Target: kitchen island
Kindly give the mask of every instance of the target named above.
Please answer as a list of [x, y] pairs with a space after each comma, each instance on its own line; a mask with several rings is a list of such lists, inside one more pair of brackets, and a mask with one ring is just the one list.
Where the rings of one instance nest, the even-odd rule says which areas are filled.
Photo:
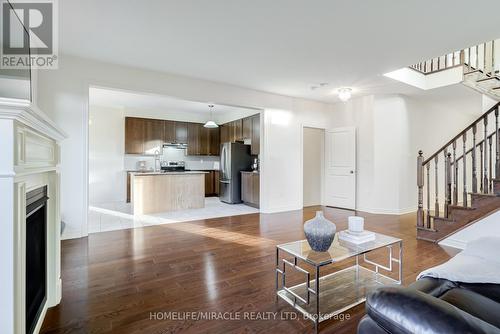
[[205, 176], [206, 172], [200, 171], [185, 171], [183, 172], [143, 172], [131, 173], [131, 202], [134, 215], [141, 214], [159, 213], [184, 209], [203, 208], [205, 204]]

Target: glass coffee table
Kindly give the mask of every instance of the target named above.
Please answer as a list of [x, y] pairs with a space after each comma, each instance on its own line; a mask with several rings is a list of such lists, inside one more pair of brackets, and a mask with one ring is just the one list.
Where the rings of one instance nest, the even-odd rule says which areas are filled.
[[[278, 245], [276, 251], [276, 299], [281, 298], [292, 306], [315, 324], [315, 332], [317, 333], [320, 322], [333, 318], [337, 315], [365, 301], [367, 293], [376, 288], [385, 285], [396, 284], [400, 285], [402, 281], [402, 240], [375, 232], [375, 240], [361, 244], [346, 243], [338, 238], [339, 233], [336, 233], [334, 240], [328, 251], [324, 252], [316, 252], [312, 250], [306, 239]], [[320, 267], [341, 263], [349, 259], [355, 264], [326, 275], [321, 276]], [[303, 275], [304, 279], [303, 283], [287, 287], [287, 276], [291, 271], [295, 271]], [[379, 249], [376, 259], [370, 259], [370, 253]], [[286, 255], [289, 259], [283, 258], [279, 255]]]

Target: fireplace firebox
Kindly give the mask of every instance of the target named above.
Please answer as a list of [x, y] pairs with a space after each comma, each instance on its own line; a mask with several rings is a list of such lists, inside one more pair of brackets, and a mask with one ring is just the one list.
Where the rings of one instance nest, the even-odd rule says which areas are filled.
[[47, 186], [45, 186], [31, 191], [26, 194], [26, 278], [26, 294], [26, 333], [33, 333], [39, 317], [45, 303], [47, 296], [47, 249], [46, 245], [47, 229]]

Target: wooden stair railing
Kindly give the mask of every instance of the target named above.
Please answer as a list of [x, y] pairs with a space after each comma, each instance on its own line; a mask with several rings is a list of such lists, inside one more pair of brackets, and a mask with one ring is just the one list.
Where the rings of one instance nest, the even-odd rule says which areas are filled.
[[426, 75], [434, 73], [455, 67], [464, 65], [464, 74], [481, 71], [492, 78], [495, 74], [498, 63], [496, 51], [496, 39], [488, 42], [483, 43], [427, 60], [409, 66], [409, 68]]
[[483, 211], [500, 207], [500, 151], [499, 102], [483, 114], [433, 154], [425, 159], [422, 150], [418, 153], [417, 165], [418, 206], [417, 217], [417, 237], [428, 240], [437, 241], [466, 224], [468, 218], [476, 217]]
[[454, 52], [409, 66], [409, 68], [422, 74], [427, 75], [457, 67], [463, 67], [463, 76], [462, 83], [467, 86], [491, 97], [495, 99], [500, 100], [500, 67], [500, 53], [497, 47], [500, 40], [494, 40], [470, 47]]

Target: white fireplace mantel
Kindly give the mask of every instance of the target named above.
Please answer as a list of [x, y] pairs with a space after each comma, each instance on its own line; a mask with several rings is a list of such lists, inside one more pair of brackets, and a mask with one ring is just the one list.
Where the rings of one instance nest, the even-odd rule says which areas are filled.
[[60, 259], [60, 198], [59, 183], [60, 177], [58, 169], [59, 162], [59, 144], [66, 136], [43, 112], [29, 102], [5, 99], [0, 99], [0, 222], [3, 226], [0, 235], [0, 262], [2, 266], [2, 274], [0, 280], [0, 333], [11, 334], [26, 334], [25, 321], [25, 235], [26, 213], [26, 192], [47, 185], [49, 199], [47, 203], [47, 298], [36, 326], [35, 333], [39, 331], [47, 308], [59, 304], [61, 297]]

